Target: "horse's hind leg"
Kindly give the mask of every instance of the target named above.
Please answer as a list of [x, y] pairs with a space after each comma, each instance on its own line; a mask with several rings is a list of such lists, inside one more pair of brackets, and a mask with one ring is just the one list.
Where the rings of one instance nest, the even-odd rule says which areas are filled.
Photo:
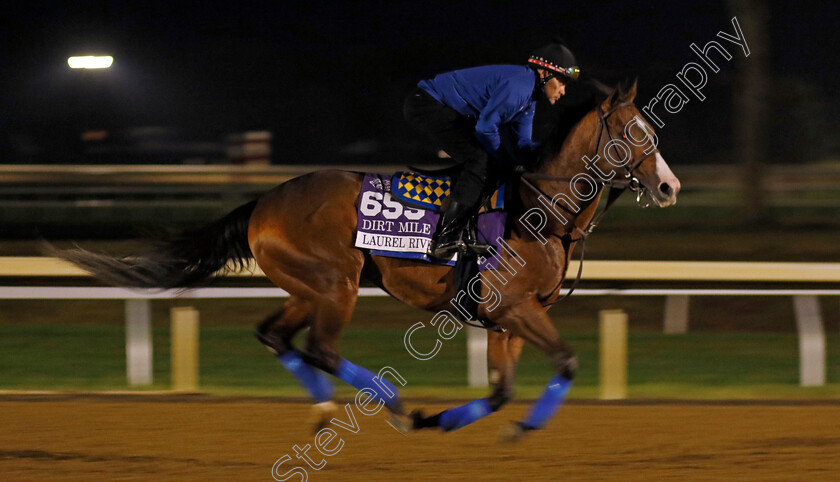
[[294, 336], [311, 321], [304, 304], [297, 297], [290, 297], [281, 309], [264, 318], [255, 328], [255, 335], [274, 355], [280, 355], [295, 348], [291, 343]]
[[[376, 374], [339, 356], [337, 344], [342, 328], [349, 320], [355, 305], [358, 289], [358, 285], [332, 289], [330, 295], [320, 300], [309, 334], [306, 351], [302, 355], [306, 362], [333, 375], [383, 404], [394, 414], [404, 415], [405, 411], [396, 387], [384, 377], [385, 369]], [[404, 385], [405, 381], [396, 375], [399, 382]]]
[[287, 371], [291, 373], [315, 401], [312, 416], [312, 421], [316, 432], [324, 427], [338, 410], [335, 403], [331, 400], [334, 390], [330, 379], [321, 371], [305, 363], [300, 353], [292, 344], [292, 339], [295, 334], [310, 323], [309, 310], [303, 302], [296, 298], [291, 297], [280, 310], [267, 317], [257, 325], [255, 335], [277, 358]]
[[326, 265], [320, 267], [317, 271], [310, 267], [305, 280], [303, 274], [293, 278], [288, 274], [291, 270], [287, 263], [284, 271], [266, 263], [262, 264], [264, 270], [275, 283], [291, 292], [299, 300], [302, 314], [310, 327], [305, 349], [300, 351], [300, 359], [311, 368], [316, 368], [333, 375], [377, 400], [395, 414], [404, 415], [404, 408], [394, 385], [383, 377], [375, 374], [342, 358], [338, 352], [338, 341], [343, 328], [349, 321], [356, 303], [358, 292], [359, 275], [363, 258], [359, 255], [358, 266], [351, 262], [342, 264], [343, 269]]
[[355, 200], [358, 195], [361, 179], [358, 174], [332, 171], [324, 171], [287, 182], [264, 196], [256, 206], [249, 225], [249, 245], [257, 263], [272, 281], [305, 304], [310, 327], [306, 349], [301, 352], [301, 358], [306, 364], [334, 375], [387, 406], [394, 413], [405, 414], [394, 385], [379, 376], [340, 357], [337, 348], [340, 333], [352, 314], [358, 292], [360, 275], [364, 264], [364, 254], [353, 246], [356, 222]]
[[512, 398], [513, 391], [512, 387], [516, 363], [521, 353], [523, 339], [514, 336], [509, 332], [488, 332], [488, 353], [492, 377], [493, 387], [491, 394], [487, 397], [426, 417], [419, 412], [413, 412], [413, 429], [434, 428], [439, 428], [447, 432], [461, 428], [497, 411]]

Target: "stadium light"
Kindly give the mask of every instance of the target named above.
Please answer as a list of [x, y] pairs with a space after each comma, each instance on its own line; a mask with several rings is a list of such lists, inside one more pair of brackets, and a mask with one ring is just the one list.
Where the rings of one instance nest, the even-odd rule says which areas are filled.
[[67, 62], [70, 68], [77, 69], [107, 69], [113, 64], [113, 57], [109, 56], [75, 56], [73, 57], [69, 57]]

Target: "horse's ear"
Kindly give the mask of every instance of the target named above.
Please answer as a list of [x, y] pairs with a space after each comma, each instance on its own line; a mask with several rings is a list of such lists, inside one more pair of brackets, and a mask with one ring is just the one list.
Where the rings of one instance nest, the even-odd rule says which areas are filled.
[[623, 96], [622, 88], [619, 86], [612, 90], [606, 100], [602, 103], [602, 107], [604, 111], [609, 111], [612, 106], [620, 103]]
[[591, 79], [587, 79], [588, 84], [593, 88], [596, 95], [599, 95], [605, 97], [609, 96], [614, 90], [614, 89], [605, 84], [598, 80], [593, 78], [589, 78]]
[[635, 79], [629, 90], [625, 93], [624, 97], [624, 101], [627, 102], [633, 102], [637, 94], [637, 89], [638, 79]]

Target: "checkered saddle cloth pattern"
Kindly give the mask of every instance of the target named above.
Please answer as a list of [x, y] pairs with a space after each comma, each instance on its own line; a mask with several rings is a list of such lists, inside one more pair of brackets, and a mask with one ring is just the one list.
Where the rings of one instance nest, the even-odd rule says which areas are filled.
[[450, 195], [451, 187], [451, 181], [449, 177], [438, 177], [426, 175], [410, 171], [402, 171], [394, 174], [391, 183], [391, 195], [407, 205], [435, 211], [440, 211], [444, 200]]

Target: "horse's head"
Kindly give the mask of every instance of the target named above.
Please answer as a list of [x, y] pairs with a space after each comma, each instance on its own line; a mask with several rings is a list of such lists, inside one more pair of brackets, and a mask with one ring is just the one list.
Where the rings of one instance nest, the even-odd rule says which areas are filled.
[[635, 81], [628, 91], [618, 88], [605, 100], [601, 103], [597, 111], [599, 122], [599, 130], [598, 155], [607, 162], [601, 163], [615, 173], [615, 180], [626, 176], [630, 181], [630, 188], [638, 191], [659, 207], [666, 207], [675, 204], [681, 183], [668, 166], [657, 148], [657, 138], [654, 131], [633, 102], [638, 91]]

